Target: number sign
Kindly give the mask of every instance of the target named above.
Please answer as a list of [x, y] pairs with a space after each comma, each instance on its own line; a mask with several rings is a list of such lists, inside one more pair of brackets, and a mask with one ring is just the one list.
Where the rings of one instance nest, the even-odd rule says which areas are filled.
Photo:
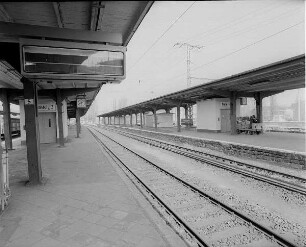
[[83, 99], [77, 99], [77, 108], [86, 108], [86, 99], [85, 98]]

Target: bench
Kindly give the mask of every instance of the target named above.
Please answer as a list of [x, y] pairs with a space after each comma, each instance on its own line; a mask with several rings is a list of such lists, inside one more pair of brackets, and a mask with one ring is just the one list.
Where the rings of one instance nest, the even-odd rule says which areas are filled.
[[256, 133], [257, 135], [263, 133], [263, 128], [262, 124], [258, 123], [253, 123], [252, 126], [252, 128], [240, 127], [237, 128], [237, 132], [238, 134], [243, 133], [252, 135]]

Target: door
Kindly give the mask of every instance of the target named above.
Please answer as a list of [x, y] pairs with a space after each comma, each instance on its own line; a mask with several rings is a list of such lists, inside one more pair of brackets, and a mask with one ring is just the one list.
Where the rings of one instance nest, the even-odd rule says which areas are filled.
[[221, 112], [221, 132], [229, 132], [231, 131], [230, 120], [230, 109], [222, 109], [220, 110]]
[[56, 141], [56, 113], [50, 112], [46, 112], [48, 113], [39, 113], [38, 116], [39, 123], [40, 139], [40, 143], [55, 143]]

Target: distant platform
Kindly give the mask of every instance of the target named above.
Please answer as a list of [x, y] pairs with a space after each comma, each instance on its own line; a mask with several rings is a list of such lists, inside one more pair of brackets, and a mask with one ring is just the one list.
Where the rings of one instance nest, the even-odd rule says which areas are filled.
[[305, 134], [299, 133], [266, 132], [262, 134], [256, 135], [242, 134], [232, 135], [228, 133], [197, 132], [194, 128], [189, 129], [183, 128], [178, 133], [176, 127], [166, 128], [158, 128], [157, 131], [153, 128], [148, 127], [140, 128], [140, 126], [106, 125], [110, 127], [117, 127], [129, 129], [137, 134], [142, 132], [146, 136], [159, 139], [163, 141], [176, 143], [180, 145], [186, 145], [199, 150], [235, 160], [249, 163], [260, 166], [263, 165], [271, 165], [280, 168], [284, 168], [302, 170], [306, 170]]
[[[241, 133], [243, 134], [232, 135], [229, 133], [221, 133], [201, 132], [197, 132], [195, 128], [188, 129], [184, 128], [181, 128], [181, 132], [177, 132], [177, 127], [171, 128], [158, 128], [157, 131], [160, 132], [193, 137], [215, 140], [216, 141], [222, 141], [234, 143], [243, 144], [262, 147], [280, 149], [289, 151], [300, 152], [306, 152], [306, 145], [305, 141], [306, 133], [298, 133], [276, 132], [266, 132], [262, 134], [258, 135], [252, 135]], [[154, 131], [156, 130], [154, 128], [145, 127], [142, 129]], [[139, 126], [133, 126], [133, 128], [141, 129]], [[129, 125], [125, 127], [130, 127]]]

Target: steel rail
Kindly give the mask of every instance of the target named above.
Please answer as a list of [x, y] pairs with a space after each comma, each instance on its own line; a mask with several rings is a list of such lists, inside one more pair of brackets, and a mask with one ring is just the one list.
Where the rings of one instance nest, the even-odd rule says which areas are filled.
[[220, 206], [228, 212], [233, 213], [248, 223], [253, 225], [253, 226], [273, 240], [277, 241], [281, 246], [295, 247], [296, 245], [285, 239], [276, 233], [272, 230], [269, 229], [263, 225], [254, 221], [249, 217], [243, 213], [236, 210], [230, 207], [224, 203], [218, 200], [212, 196], [207, 194], [199, 189], [190, 184], [178, 177], [170, 173], [164, 169], [158, 166], [152, 162], [128, 148], [104, 134], [99, 130], [95, 130], [98, 132], [102, 135], [104, 136], [118, 145], [132, 153], [157, 169], [166, 174], [174, 179], [175, 179], [187, 187], [191, 188], [192, 192], [197, 192], [199, 195], [209, 199], [209, 200], [215, 204]]
[[190, 228], [186, 222], [182, 219], [165, 204], [148, 186], [127, 166], [124, 163], [120, 158], [105, 145], [97, 135], [93, 133], [93, 131], [88, 128], [90, 132], [95, 138], [98, 142], [107, 152], [112, 158], [116, 163], [118, 162], [128, 170], [130, 174], [132, 174], [134, 178], [136, 178], [137, 182], [141, 184], [149, 194], [157, 200], [159, 204], [161, 204], [166, 210], [168, 214], [172, 214], [174, 217], [177, 223], [181, 225], [187, 230], [189, 235], [191, 235], [195, 238], [198, 243], [198, 246], [209, 247], [209, 245], [196, 233]]
[[[253, 173], [242, 168], [236, 168], [223, 163], [217, 161], [217, 160], [228, 161], [231, 163], [235, 163], [239, 166], [245, 166], [252, 169], [257, 169], [278, 175], [283, 176], [290, 179], [291, 178], [298, 180], [306, 184], [306, 179], [292, 175], [276, 171], [271, 170], [271, 169], [254, 166], [249, 164], [237, 161], [211, 154], [207, 154], [201, 151], [194, 150], [176, 145], [159, 140], [137, 135], [132, 133], [128, 133], [123, 131], [116, 131], [114, 132], [119, 132], [127, 136], [134, 136], [136, 140], [170, 151], [201, 162], [227, 170], [258, 180], [271, 184], [275, 186], [283, 188], [306, 196], [306, 188], [297, 185], [293, 183], [283, 181], [279, 179], [275, 178], [271, 178], [267, 176]], [[158, 142], [164, 145], [172, 146], [175, 149], [171, 149], [167, 147], [162, 147], [158, 145], [155, 145], [149, 142]], [[203, 157], [194, 153], [199, 153], [206, 156], [215, 157], [215, 161], [206, 157]], [[148, 142], [143, 141], [136, 138], [141, 138], [147, 140]], [[182, 152], [182, 149], [187, 150]]]

